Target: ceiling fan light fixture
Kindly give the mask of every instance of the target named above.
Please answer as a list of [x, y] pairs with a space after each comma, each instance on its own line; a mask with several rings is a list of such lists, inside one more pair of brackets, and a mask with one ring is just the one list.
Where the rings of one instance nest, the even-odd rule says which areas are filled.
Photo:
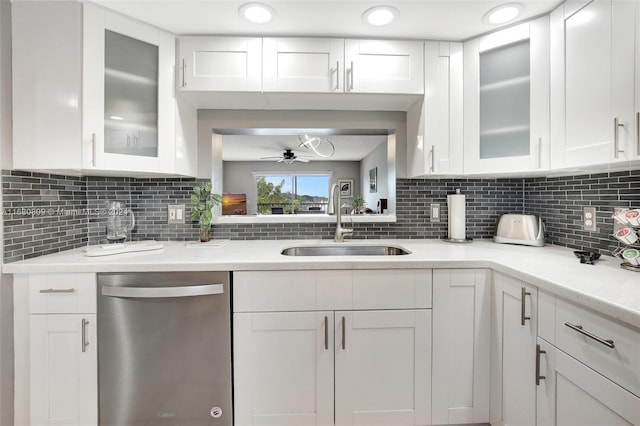
[[393, 7], [389, 6], [376, 6], [365, 11], [362, 16], [363, 21], [368, 24], [374, 26], [382, 26], [390, 24], [395, 18], [399, 13], [397, 9]]
[[300, 142], [299, 146], [313, 151], [317, 155], [324, 158], [328, 158], [332, 156], [335, 152], [335, 147], [333, 143], [328, 139], [316, 136], [302, 135], [297, 135]]
[[508, 23], [514, 21], [521, 13], [524, 9], [524, 5], [517, 3], [510, 3], [508, 4], [500, 5], [488, 11], [483, 17], [483, 22], [488, 25], [499, 25]]
[[253, 23], [262, 24], [267, 23], [271, 21], [275, 15], [275, 10], [271, 7], [267, 5], [262, 3], [253, 2], [243, 4], [238, 10], [239, 15], [249, 21]]

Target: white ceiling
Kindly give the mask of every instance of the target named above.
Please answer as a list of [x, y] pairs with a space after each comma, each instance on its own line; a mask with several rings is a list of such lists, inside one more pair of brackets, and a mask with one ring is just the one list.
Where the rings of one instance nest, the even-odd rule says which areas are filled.
[[[270, 23], [262, 24], [249, 23], [239, 16], [238, 9], [242, 4], [252, 1], [204, 0], [93, 0], [93, 2], [180, 35], [193, 34], [266, 35], [364, 37], [452, 40], [464, 40], [500, 28], [482, 22], [483, 15], [495, 6], [512, 2], [508, 0], [412, 0], [406, 1], [390, 0], [371, 1], [367, 0], [258, 0], [275, 8], [276, 16]], [[399, 17], [386, 27], [373, 27], [363, 22], [361, 16], [364, 11], [377, 5], [389, 5], [399, 10]], [[528, 0], [517, 2], [525, 6], [518, 22], [549, 12], [562, 2], [561, 0]]]
[[259, 160], [263, 157], [280, 156], [286, 148], [291, 148], [296, 155], [312, 161], [359, 161], [372, 151], [380, 144], [387, 141], [387, 136], [370, 136], [340, 135], [324, 136], [335, 145], [335, 154], [330, 158], [321, 158], [309, 150], [299, 146], [300, 142], [296, 136], [269, 136], [247, 135], [223, 135], [222, 161], [270, 161], [268, 160]]

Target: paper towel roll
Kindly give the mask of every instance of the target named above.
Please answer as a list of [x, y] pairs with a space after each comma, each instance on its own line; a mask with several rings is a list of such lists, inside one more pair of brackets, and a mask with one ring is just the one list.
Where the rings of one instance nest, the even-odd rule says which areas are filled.
[[466, 218], [465, 195], [460, 194], [460, 190], [458, 189], [455, 194], [447, 196], [448, 204], [448, 235], [449, 239], [458, 240], [465, 240], [466, 236]]

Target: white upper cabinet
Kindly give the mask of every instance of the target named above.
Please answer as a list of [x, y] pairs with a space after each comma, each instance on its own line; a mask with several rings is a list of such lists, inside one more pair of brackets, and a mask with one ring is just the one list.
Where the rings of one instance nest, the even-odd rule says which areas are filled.
[[179, 70], [178, 87], [184, 91], [218, 91], [326, 93], [424, 94], [423, 69], [423, 41], [350, 40], [326, 38], [256, 38], [203, 36], [179, 38]]
[[425, 51], [424, 82], [425, 94], [422, 102], [417, 102], [407, 113], [407, 161], [409, 178], [430, 175], [462, 174], [463, 170], [463, 56], [462, 43], [452, 42], [425, 42]]
[[345, 42], [345, 92], [360, 93], [424, 94], [423, 72], [423, 42], [419, 41], [365, 40], [347, 40]]
[[179, 56], [178, 67], [180, 68], [178, 84], [181, 90], [196, 91], [260, 91], [262, 87], [262, 38], [193, 36], [195, 37], [180, 37], [179, 42]]
[[153, 27], [144, 25], [90, 4], [85, 4], [83, 11], [83, 95], [83, 168], [90, 169], [148, 172], [172, 171], [175, 153], [174, 117], [172, 90], [175, 43], [174, 37]]
[[521, 172], [549, 169], [549, 17], [544, 17], [464, 43], [464, 173]]
[[[124, 174], [180, 174], [195, 175], [195, 137], [188, 135], [190, 125], [195, 129], [195, 113], [178, 116], [176, 112], [178, 101], [174, 95], [175, 37], [171, 34], [89, 3], [71, 2], [17, 2], [13, 6], [13, 91], [21, 95], [14, 97], [14, 168], [36, 170], [79, 170], [90, 175], [116, 171]], [[181, 143], [176, 148], [176, 138]]]
[[636, 125], [634, 110], [634, 48], [635, 2], [629, 1], [596, 0], [565, 3], [551, 14], [552, 60], [552, 114], [554, 118], [552, 125], [553, 151], [552, 156], [554, 168], [612, 163], [617, 161], [630, 160], [635, 158], [634, 129]]
[[277, 92], [315, 92], [324, 93], [344, 91], [344, 40], [327, 38], [263, 38], [263, 90]]

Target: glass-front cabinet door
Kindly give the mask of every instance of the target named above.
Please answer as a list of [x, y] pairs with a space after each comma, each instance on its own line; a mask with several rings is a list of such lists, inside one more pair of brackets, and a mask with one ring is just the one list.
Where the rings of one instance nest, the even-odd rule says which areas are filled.
[[549, 164], [549, 24], [548, 16], [467, 42], [464, 46], [464, 173], [520, 172], [547, 169]]
[[172, 104], [174, 45], [173, 36], [155, 28], [85, 3], [84, 8], [84, 106], [83, 164], [86, 169], [118, 170], [155, 173], [170, 172], [173, 166], [175, 132]]

